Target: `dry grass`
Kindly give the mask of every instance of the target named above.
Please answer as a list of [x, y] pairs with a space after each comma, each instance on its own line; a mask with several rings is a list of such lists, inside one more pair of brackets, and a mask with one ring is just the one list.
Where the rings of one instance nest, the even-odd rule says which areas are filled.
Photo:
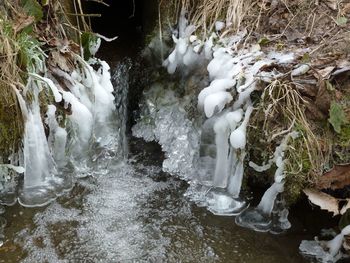
[[230, 32], [234, 33], [239, 30], [250, 2], [251, 1], [235, 0], [175, 0], [176, 11], [175, 14], [179, 14], [181, 10], [186, 10], [188, 18], [190, 24], [197, 26], [197, 34], [201, 35], [203, 38], [207, 38], [209, 34], [215, 30], [215, 22], [220, 21], [225, 22], [227, 31], [226, 34]]
[[296, 88], [295, 83], [281, 80], [275, 80], [264, 89], [257, 111], [261, 113], [253, 118], [252, 126], [257, 126], [260, 130], [264, 131], [264, 137], [267, 144], [277, 144], [280, 139], [290, 131], [295, 130], [299, 132], [299, 138], [292, 143], [286, 154], [288, 159], [287, 170], [289, 174], [304, 176], [305, 182], [314, 183], [319, 175], [323, 172], [324, 166], [328, 159], [330, 153], [324, 150], [330, 148], [324, 145], [328, 143], [324, 141], [322, 146], [320, 143], [321, 139], [319, 133], [313, 123], [309, 121], [305, 115], [305, 105], [306, 103]]
[[282, 80], [275, 80], [263, 89], [261, 97], [256, 105], [256, 109], [253, 114], [248, 132], [248, 139], [250, 147], [250, 157], [252, 161], [260, 163], [264, 160], [266, 161], [272, 156], [276, 146], [281, 142], [285, 135], [292, 131], [298, 131], [299, 137], [295, 139], [290, 139], [285, 155], [286, 163], [286, 175], [285, 193], [288, 203], [293, 203], [298, 200], [303, 189], [307, 186], [314, 185], [322, 174], [331, 154], [331, 141], [325, 140], [330, 137], [325, 136], [324, 131], [307, 118], [305, 114], [306, 104], [295, 83], [285, 78]]
[[[35, 72], [41, 74], [46, 70], [47, 59], [51, 51], [59, 50], [61, 43], [68, 43], [72, 53], [79, 52], [76, 45], [71, 42], [72, 36], [67, 36], [66, 31], [68, 27], [76, 32], [79, 40], [81, 34], [81, 30], [89, 31], [90, 29], [84, 17], [79, 16], [79, 21], [76, 26], [73, 21], [67, 17], [67, 10], [59, 0], [49, 2], [50, 6], [46, 9], [42, 7], [44, 18], [39, 21], [35, 21], [34, 16], [29, 15], [21, 7], [18, 1], [6, 0], [0, 3], [0, 109], [0, 162], [6, 162], [9, 155], [16, 152], [20, 149], [24, 127], [24, 121], [16, 95], [15, 89], [26, 95], [29, 103], [31, 98], [31, 90], [24, 92], [29, 72]], [[82, 6], [80, 0], [74, 0], [77, 16], [82, 13]], [[51, 93], [45, 91], [46, 96]], [[45, 52], [41, 49], [44, 48]]]

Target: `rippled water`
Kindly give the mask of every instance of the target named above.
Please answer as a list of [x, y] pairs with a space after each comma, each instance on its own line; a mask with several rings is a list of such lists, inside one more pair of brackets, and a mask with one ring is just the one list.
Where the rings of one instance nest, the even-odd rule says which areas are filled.
[[45, 208], [35, 209], [24, 208], [17, 205], [8, 209], [6, 215], [8, 226], [5, 231], [7, 240], [0, 250], [0, 262], [81, 262], [283, 262], [305, 262], [298, 254], [298, 246], [301, 239], [300, 233], [291, 232], [285, 235], [278, 236], [253, 232], [236, 226], [232, 217], [218, 217], [190, 203], [183, 197], [187, 184], [169, 176], [161, 170], [161, 157], [159, 149], [152, 144], [146, 144], [139, 140], [132, 140], [130, 148], [134, 153], [126, 164], [104, 156], [98, 161], [92, 174], [89, 178], [79, 180], [71, 193], [67, 194]]

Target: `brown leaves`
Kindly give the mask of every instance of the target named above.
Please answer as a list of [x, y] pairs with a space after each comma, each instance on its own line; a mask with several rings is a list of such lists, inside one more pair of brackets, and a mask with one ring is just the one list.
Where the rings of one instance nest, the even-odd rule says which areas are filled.
[[74, 66], [75, 65], [72, 65], [66, 57], [66, 56], [58, 51], [52, 51], [50, 54], [50, 60], [49, 62], [51, 66], [57, 67], [66, 72], [69, 72], [73, 70]]
[[[335, 198], [332, 196], [315, 189], [305, 189], [304, 192], [307, 196], [311, 203], [312, 203], [318, 206], [323, 210], [327, 210], [329, 212], [333, 213], [333, 216], [339, 215], [339, 214], [343, 215], [350, 207], [350, 199], [339, 199]], [[341, 200], [342, 202], [346, 201], [344, 205], [340, 205]]]
[[329, 79], [333, 70], [335, 69], [335, 66], [328, 66], [328, 67], [318, 70], [317, 71], [318, 75], [323, 79]]
[[346, 186], [350, 185], [350, 165], [335, 165], [333, 169], [322, 176], [320, 178], [316, 185], [317, 189], [333, 189], [331, 190], [341, 189], [345, 187]]

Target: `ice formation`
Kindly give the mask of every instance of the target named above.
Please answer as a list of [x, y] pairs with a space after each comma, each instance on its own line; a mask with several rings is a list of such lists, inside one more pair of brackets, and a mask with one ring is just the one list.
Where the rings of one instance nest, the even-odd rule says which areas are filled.
[[[86, 62], [76, 54], [75, 59], [75, 70], [68, 72], [63, 71], [58, 68], [52, 69], [51, 73], [45, 68], [45, 64], [38, 57], [28, 69], [29, 73], [26, 86], [21, 93], [18, 89], [14, 89], [25, 121], [25, 128], [23, 142], [23, 151], [16, 155], [11, 156], [10, 163], [6, 168], [14, 173], [24, 174], [23, 183], [19, 190], [18, 197], [19, 204], [30, 207], [45, 205], [54, 199], [64, 191], [72, 188], [72, 174], [65, 171], [69, 160], [79, 171], [80, 162], [74, 162], [87, 158], [91, 143], [95, 142], [103, 146], [107, 145], [112, 132], [113, 120], [112, 116], [115, 111], [113, 89], [108, 63], [94, 58]], [[13, 205], [17, 197], [14, 183], [4, 179], [5, 184], [0, 191], [0, 204]], [[39, 102], [39, 95], [42, 91], [53, 96], [54, 103], [47, 106], [46, 117], [43, 118]], [[72, 113], [67, 115], [67, 119], [63, 120], [58, 111], [58, 105], [63, 105], [65, 110]], [[67, 85], [64, 89], [56, 78], [62, 78]], [[95, 45], [92, 49], [98, 48], [98, 40]], [[96, 65], [96, 71], [91, 65]], [[14, 166], [20, 164], [23, 168]], [[10, 174], [9, 170], [4, 174]]]
[[[167, 68], [168, 73], [171, 74], [175, 73], [176, 69], [184, 65], [188, 67], [198, 62], [199, 56], [195, 51], [193, 45], [190, 45], [190, 38], [191, 34], [195, 31], [195, 26], [191, 25], [188, 25], [188, 21], [185, 17], [185, 12], [183, 9], [179, 21], [179, 25], [178, 36], [173, 35], [173, 40], [176, 45], [173, 51], [169, 56], [163, 63], [163, 66]], [[199, 44], [201, 43], [196, 43]]]
[[[206, 206], [212, 213], [220, 215], [236, 215], [242, 212], [248, 205], [240, 195], [244, 171], [247, 143], [247, 129], [254, 106], [251, 100], [251, 95], [256, 89], [257, 81], [270, 82], [282, 75], [277, 70], [265, 71], [273, 64], [288, 64], [295, 60], [294, 54], [273, 52], [267, 53], [262, 52], [259, 45], [252, 46], [239, 49], [237, 45], [243, 41], [247, 33], [246, 31], [238, 32], [235, 36], [225, 37], [220, 36], [221, 32], [225, 27], [225, 23], [217, 21], [215, 27], [216, 32], [211, 34], [206, 40], [201, 40], [194, 33], [196, 27], [188, 24], [183, 10], [179, 20], [178, 31], [173, 34], [175, 46], [163, 64], [170, 74], [186, 72], [186, 68], [201, 67], [207, 65], [209, 84], [201, 90], [198, 96], [198, 108], [206, 119], [200, 129], [200, 138], [196, 137], [196, 145], [199, 140], [199, 145], [192, 146], [190, 154], [180, 150], [184, 167], [196, 167], [194, 171], [186, 170], [191, 176], [184, 177], [191, 180], [186, 196], [200, 206]], [[161, 119], [154, 117], [165, 111], [160, 105], [159, 100], [151, 99], [146, 93], [147, 111], [143, 110], [143, 116], [133, 130], [133, 134], [148, 140], [157, 140], [166, 151], [167, 158], [164, 164], [177, 163], [179, 152], [175, 151], [177, 155], [170, 155], [171, 149], [179, 149], [172, 145], [172, 140], [162, 140], [162, 136], [169, 138], [172, 134], [163, 135], [169, 130], [173, 131], [174, 127], [164, 115]], [[262, 168], [250, 162], [250, 166], [262, 171], [270, 168], [272, 164], [276, 163], [277, 169], [275, 177], [275, 182], [265, 194], [257, 210], [268, 217], [268, 230], [273, 222], [286, 230], [290, 225], [287, 219], [288, 210], [284, 209], [284, 202], [278, 198], [278, 193], [283, 191], [284, 168], [283, 151], [278, 150], [277, 159], [271, 161]], [[182, 138], [190, 145], [189, 137], [178, 135]], [[193, 151], [198, 151], [198, 158], [193, 158]], [[168, 116], [178, 116], [170, 112]], [[278, 214], [271, 219], [271, 214]], [[274, 205], [279, 208], [273, 211]], [[280, 149], [284, 147], [282, 142]], [[278, 232], [277, 227], [273, 231]], [[177, 103], [169, 102], [174, 105]], [[183, 178], [183, 169], [181, 173]]]
[[316, 238], [312, 241], [304, 240], [301, 243], [299, 247], [300, 252], [305, 256], [317, 259], [318, 262], [327, 263], [332, 263], [337, 261], [342, 258], [348, 257], [341, 252], [341, 248], [343, 244], [345, 235], [350, 235], [350, 224], [341, 230], [341, 232], [332, 239], [328, 241], [321, 241]]
[[145, 93], [144, 102], [141, 111], [141, 117], [137, 124], [132, 128], [132, 132], [135, 137], [143, 138], [147, 141], [157, 140], [161, 146], [166, 158], [163, 163], [163, 170], [171, 174], [180, 176], [182, 178], [187, 180], [191, 179], [194, 169], [194, 164], [198, 154], [199, 142], [199, 133], [192, 122], [188, 120], [185, 112], [182, 103], [187, 103], [183, 100], [181, 101], [173, 91], [169, 89], [164, 89], [164, 87], [156, 83], [151, 87], [149, 91]]
[[274, 153], [274, 156], [270, 162], [274, 162], [277, 168], [275, 172], [274, 178], [274, 182], [271, 187], [267, 189], [262, 198], [260, 202], [256, 208], [250, 208], [242, 212], [236, 219], [236, 223], [241, 226], [246, 227], [253, 229], [257, 231], [266, 232], [266, 231], [279, 232], [287, 229], [291, 226], [287, 218], [288, 214], [288, 210], [283, 207], [282, 210], [277, 216], [277, 221], [279, 222], [274, 222], [272, 216], [272, 212], [274, 208], [276, 199], [279, 193], [283, 192], [284, 188], [285, 170], [284, 172], [285, 161], [284, 156], [288, 141], [291, 137], [295, 139], [298, 135], [297, 132], [292, 132], [287, 134], [281, 143], [276, 149]]

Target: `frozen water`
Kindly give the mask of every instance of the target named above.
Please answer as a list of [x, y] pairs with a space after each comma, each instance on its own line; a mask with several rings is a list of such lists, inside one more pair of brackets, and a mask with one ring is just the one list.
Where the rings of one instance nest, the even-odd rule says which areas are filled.
[[59, 126], [59, 125], [56, 119], [56, 106], [52, 105], [48, 105], [48, 109], [46, 114], [47, 116], [46, 122], [49, 127], [50, 133], [48, 139], [49, 145], [51, 149], [51, 153], [53, 157], [58, 168], [63, 168], [66, 164], [66, 152], [67, 133], [65, 129]]
[[345, 256], [341, 251], [342, 246], [344, 241], [344, 236], [349, 235], [350, 233], [350, 224], [342, 229], [343, 230], [330, 241], [318, 241], [315, 237], [315, 241], [309, 241], [303, 240], [301, 243], [299, 248], [300, 252], [306, 256], [315, 258], [319, 261], [323, 263], [328, 263], [335, 262]]
[[245, 210], [240, 214], [240, 215], [236, 217], [235, 221], [237, 225], [244, 227], [253, 229], [255, 231], [261, 232], [265, 232], [269, 231], [272, 225], [272, 220], [270, 216], [266, 214], [264, 214], [261, 210], [254, 208], [249, 208]]
[[230, 141], [231, 145], [234, 149], [244, 149], [246, 145], [246, 136], [247, 124], [248, 126], [250, 116], [253, 110], [253, 107], [250, 105], [248, 105], [247, 110], [246, 108], [244, 119], [241, 125], [231, 133], [230, 137]]
[[166, 90], [160, 85], [155, 84], [145, 95], [143, 106], [141, 110], [141, 117], [132, 129], [133, 136], [143, 138], [147, 141], [155, 139], [161, 145], [162, 149], [165, 153], [166, 158], [163, 163], [163, 170], [167, 172], [187, 179], [191, 178], [193, 171], [194, 164], [197, 159], [199, 144], [199, 133], [195, 128], [193, 124], [187, 117], [186, 113], [180, 103], [180, 101], [171, 90]]
[[275, 182], [269, 189], [267, 189], [262, 198], [258, 206], [257, 205], [257, 209], [262, 211], [262, 212], [268, 216], [270, 216], [277, 196], [279, 193], [283, 192], [284, 186], [283, 188], [283, 183], [279, 183]]
[[233, 198], [229, 193], [213, 188], [207, 193], [206, 198], [207, 206], [209, 211], [216, 215], [227, 216], [233, 216], [237, 215], [242, 212], [242, 210], [246, 208], [246, 203], [242, 200], [237, 198]]
[[216, 165], [215, 172], [213, 180], [213, 186], [215, 187], [226, 188], [228, 182], [229, 172], [229, 158], [228, 160], [229, 154], [229, 147], [228, 142], [230, 127], [224, 115], [216, 121], [214, 125], [215, 138], [216, 152]]
[[303, 240], [300, 245], [299, 247], [300, 253], [307, 257], [311, 258], [315, 258], [318, 262], [327, 263], [334, 263], [338, 261], [342, 256], [341, 252], [335, 256], [332, 256], [331, 254], [324, 250], [324, 243], [323, 245], [319, 242], [314, 240], [310, 241], [306, 240]]
[[63, 91], [63, 99], [65, 103], [65, 108], [71, 106], [72, 114], [68, 116], [71, 123], [71, 128], [73, 133], [76, 134], [75, 140], [77, 140], [73, 145], [72, 150], [76, 155], [80, 155], [85, 151], [88, 146], [92, 134], [93, 120], [93, 116], [89, 109], [78, 100], [72, 93], [67, 91]]
[[203, 109], [204, 105], [204, 102], [207, 96], [221, 91], [225, 91], [231, 88], [235, 85], [235, 81], [231, 79], [216, 79], [211, 82], [210, 86], [205, 88], [199, 93], [198, 98], [198, 105], [200, 109]]
[[226, 27], [224, 26], [226, 26], [224, 22], [220, 21], [216, 21], [215, 24], [215, 29], [216, 31], [220, 31]]
[[[237, 156], [231, 156], [233, 164], [233, 166], [227, 190], [234, 198], [238, 198], [241, 191], [242, 181], [243, 181], [244, 169], [244, 164], [245, 152], [242, 152], [238, 159]], [[236, 154], [237, 153], [233, 154], [236, 155]]]
[[[236, 218], [236, 224], [259, 231], [271, 231], [275, 233], [288, 229], [291, 226], [287, 218], [288, 214], [288, 210], [285, 209], [283, 204], [279, 211], [277, 211], [272, 215], [273, 208], [277, 206], [276, 204], [276, 199], [279, 193], [283, 192], [284, 188], [284, 180], [285, 176], [284, 169], [284, 152], [287, 148], [288, 139], [297, 137], [297, 132], [291, 132], [286, 135], [280, 144], [275, 150], [273, 159], [269, 161], [270, 163], [275, 162], [277, 167], [274, 178], [275, 182], [265, 192], [260, 202], [256, 208], [251, 208], [245, 211]], [[259, 170], [264, 170], [259, 167], [258, 171]], [[273, 222], [273, 217], [275, 219]]]
[[220, 113], [224, 108], [227, 103], [231, 102], [233, 98], [231, 94], [228, 92], [221, 91], [209, 95], [205, 98], [204, 103], [204, 110], [205, 114], [208, 118], [212, 117], [214, 113]]
[[295, 59], [295, 57], [293, 53], [287, 53], [285, 54], [277, 52], [271, 52], [268, 54], [268, 58], [271, 59], [276, 60], [276, 63], [281, 64], [287, 64], [292, 63]]
[[23, 205], [28, 207], [45, 205], [51, 201], [56, 197], [53, 186], [48, 182], [56, 173], [55, 165], [50, 152], [42, 121], [38, 101], [39, 87], [31, 77], [28, 81], [28, 86], [33, 92], [34, 98], [32, 104], [29, 108], [22, 108], [22, 112], [25, 112], [27, 117], [25, 125], [24, 139], [23, 142], [24, 147], [23, 151], [24, 159], [23, 167], [25, 168], [23, 187], [19, 194], [19, 202]]

